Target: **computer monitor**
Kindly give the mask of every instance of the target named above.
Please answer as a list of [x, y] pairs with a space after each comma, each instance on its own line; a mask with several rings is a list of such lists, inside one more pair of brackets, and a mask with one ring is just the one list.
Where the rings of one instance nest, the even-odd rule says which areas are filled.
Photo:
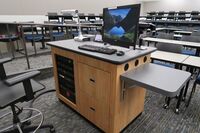
[[137, 5], [132, 5], [120, 6], [112, 8], [104, 8], [103, 11], [103, 23], [102, 38], [105, 43], [108, 43], [112, 45], [115, 45], [129, 48], [131, 46], [135, 47], [137, 39], [138, 26], [140, 13], [140, 4], [135, 4]]

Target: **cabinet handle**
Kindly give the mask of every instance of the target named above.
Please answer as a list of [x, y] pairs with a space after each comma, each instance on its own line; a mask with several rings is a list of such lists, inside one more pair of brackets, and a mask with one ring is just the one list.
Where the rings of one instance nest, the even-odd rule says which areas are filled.
[[90, 81], [94, 83], [95, 83], [95, 80], [90, 78]]
[[91, 107], [89, 108], [93, 111], [95, 111], [95, 109]]

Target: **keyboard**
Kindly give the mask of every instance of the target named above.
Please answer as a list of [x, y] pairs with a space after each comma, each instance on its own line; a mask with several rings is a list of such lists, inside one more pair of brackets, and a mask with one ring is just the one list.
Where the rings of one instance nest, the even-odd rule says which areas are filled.
[[104, 47], [89, 45], [82, 45], [78, 47], [80, 49], [89, 51], [101, 53], [110, 55], [115, 53], [116, 52], [118, 51], [116, 49], [112, 49]]

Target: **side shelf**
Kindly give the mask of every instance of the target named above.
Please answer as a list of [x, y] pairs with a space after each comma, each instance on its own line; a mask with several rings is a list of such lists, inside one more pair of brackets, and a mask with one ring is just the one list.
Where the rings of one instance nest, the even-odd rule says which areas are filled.
[[150, 63], [149, 63], [121, 75], [120, 78], [121, 79], [123, 84], [122, 87], [122, 94], [124, 90], [130, 86], [138, 86], [146, 88], [148, 90], [150, 90], [159, 93], [168, 97], [173, 97], [177, 95], [178, 95], [181, 90], [186, 84], [190, 78], [191, 74], [188, 72], [183, 71], [175, 69], [162, 66]]

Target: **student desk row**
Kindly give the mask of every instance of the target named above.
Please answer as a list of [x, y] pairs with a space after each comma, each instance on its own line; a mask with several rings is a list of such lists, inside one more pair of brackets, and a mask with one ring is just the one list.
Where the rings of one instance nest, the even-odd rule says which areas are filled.
[[[45, 27], [49, 28], [50, 32], [54, 32], [52, 31], [53, 29], [53, 27], [64, 27], [68, 28], [73, 27], [77, 27], [80, 25], [76, 24], [68, 24], [52, 23], [37, 23], [21, 22], [0, 22], [0, 24], [5, 24], [7, 28], [7, 30], [6, 34], [11, 35], [10, 31], [9, 30], [9, 25], [14, 25], [18, 26], [21, 30], [21, 36], [23, 41], [22, 41], [25, 52], [25, 55], [27, 63], [28, 69], [30, 69], [30, 65], [28, 56], [28, 52], [27, 51], [25, 38], [23, 30], [26, 27], [31, 27], [33, 30], [33, 27]], [[99, 26], [95, 26], [91, 24], [82, 24], [79, 26], [89, 28], [96, 28]], [[50, 36], [50, 40], [53, 40], [53, 38], [54, 37]], [[14, 52], [12, 50], [12, 52], [14, 56]], [[51, 33], [50, 35], [52, 35]]]

